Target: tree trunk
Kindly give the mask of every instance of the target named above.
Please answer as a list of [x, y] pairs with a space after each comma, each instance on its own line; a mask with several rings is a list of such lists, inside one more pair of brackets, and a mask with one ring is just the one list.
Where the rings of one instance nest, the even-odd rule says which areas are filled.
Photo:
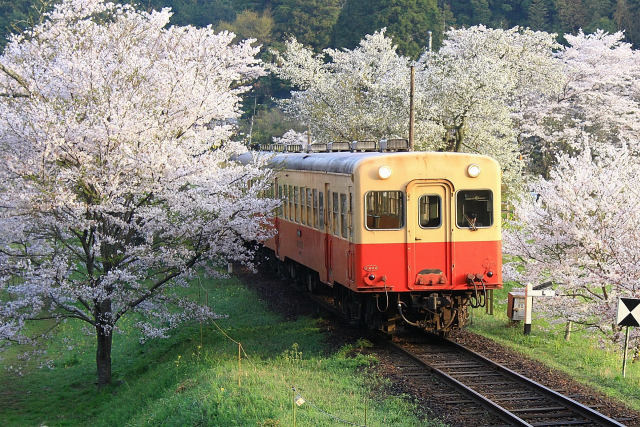
[[106, 327], [110, 329], [106, 330], [102, 326], [98, 325], [96, 328], [97, 334], [97, 348], [96, 357], [98, 380], [98, 387], [100, 388], [111, 383], [111, 359], [112, 337], [112, 328]]
[[106, 385], [111, 383], [111, 344], [113, 337], [111, 328], [105, 331], [105, 330], [102, 326], [98, 325], [96, 329], [98, 341], [98, 347], [96, 353], [96, 365], [98, 369], [98, 387], [103, 387]]

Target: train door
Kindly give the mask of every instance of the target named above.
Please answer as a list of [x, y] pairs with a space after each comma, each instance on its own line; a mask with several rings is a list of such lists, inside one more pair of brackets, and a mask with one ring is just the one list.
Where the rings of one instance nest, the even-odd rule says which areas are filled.
[[451, 285], [452, 261], [451, 235], [452, 231], [451, 216], [451, 199], [453, 191], [452, 185], [448, 181], [432, 180], [416, 180], [409, 183], [407, 187], [407, 243], [408, 285], [409, 289], [427, 289], [431, 286], [438, 285], [439, 287]]

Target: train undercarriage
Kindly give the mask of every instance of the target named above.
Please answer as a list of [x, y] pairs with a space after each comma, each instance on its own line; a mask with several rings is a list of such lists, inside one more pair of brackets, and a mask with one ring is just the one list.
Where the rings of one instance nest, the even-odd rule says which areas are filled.
[[347, 287], [337, 284], [330, 286], [320, 281], [316, 272], [291, 260], [279, 261], [268, 248], [264, 253], [270, 269], [285, 279], [290, 280], [310, 293], [324, 297], [326, 301], [331, 303], [340, 314], [352, 324], [392, 334], [398, 327], [408, 325], [433, 333], [445, 335], [452, 330], [462, 328], [468, 324], [470, 313], [468, 308], [484, 306], [487, 300], [487, 290], [412, 292], [377, 292], [357, 293]]

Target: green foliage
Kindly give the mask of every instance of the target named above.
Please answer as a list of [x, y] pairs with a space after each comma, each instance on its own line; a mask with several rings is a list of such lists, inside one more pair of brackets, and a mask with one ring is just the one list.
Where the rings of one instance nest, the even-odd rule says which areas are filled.
[[329, 45], [331, 32], [338, 18], [340, 12], [342, 0], [274, 0], [273, 5], [273, 14], [276, 24], [275, 28], [276, 34], [281, 40], [291, 35], [295, 36], [298, 41], [319, 51]]
[[[205, 280], [202, 284], [208, 293], [208, 301], [219, 312], [228, 314], [229, 318], [216, 322], [228, 336], [242, 343], [243, 353], [238, 371], [238, 345], [223, 335], [213, 324], [187, 325], [165, 340], [152, 340], [142, 345], [131, 331], [135, 316], [126, 318], [114, 340], [114, 384], [98, 391], [94, 383], [95, 357], [93, 338], [83, 334], [80, 326], [72, 322], [63, 324], [46, 353], [27, 363], [19, 361], [20, 352], [4, 354], [0, 372], [0, 417], [3, 426], [42, 425], [84, 425], [101, 426], [124, 425], [151, 425], [282, 426], [293, 425], [293, 387], [308, 403], [295, 408], [298, 425], [334, 426], [337, 422], [321, 411], [363, 425], [366, 409], [368, 426], [400, 425], [407, 426], [440, 425], [430, 421], [416, 418], [414, 405], [399, 397], [387, 394], [388, 383], [367, 370], [376, 360], [355, 350], [369, 345], [364, 339], [337, 351], [330, 350], [316, 320], [307, 318], [288, 321], [268, 311], [258, 297], [235, 280], [223, 281]], [[196, 284], [185, 292], [204, 302], [206, 294]], [[7, 371], [6, 367], [26, 363], [21, 377]], [[39, 364], [48, 360], [48, 367], [37, 369]]]
[[271, 45], [273, 33], [274, 21], [268, 9], [261, 13], [250, 10], [245, 10], [236, 16], [235, 21], [231, 22], [221, 22], [218, 26], [218, 30], [225, 30], [233, 32], [237, 35], [237, 40], [242, 40], [251, 38], [255, 38], [258, 44], [265, 45]]
[[291, 129], [302, 132], [307, 129], [296, 121], [289, 118], [277, 107], [269, 109], [259, 109], [253, 120], [253, 127], [251, 117], [247, 117], [241, 126], [241, 132], [246, 136], [247, 142], [249, 139], [249, 134], [251, 131], [251, 144], [265, 144], [272, 143], [272, 136], [281, 136], [286, 132]]
[[438, 46], [442, 40], [443, 17], [436, 0], [373, 0], [369, 2], [364, 2], [357, 0], [347, 0], [341, 12], [333, 32], [333, 46], [353, 49], [365, 35], [370, 34], [382, 28], [387, 28], [386, 34], [392, 37], [401, 54], [416, 58], [428, 45], [429, 40], [428, 31], [432, 32], [434, 46]]
[[126, 0], [121, 2], [127, 2], [139, 5], [140, 8], [149, 10], [154, 9], [160, 9], [164, 7], [171, 7], [174, 14], [171, 20], [172, 24], [181, 26], [188, 25], [192, 25], [202, 27], [209, 25], [215, 25], [222, 21], [234, 21], [237, 9], [234, 9], [234, 0]]
[[[398, 45], [401, 53], [415, 58], [428, 43], [427, 31], [432, 31], [436, 48], [440, 44], [443, 31], [450, 26], [467, 26], [482, 24], [496, 28], [508, 28], [518, 25], [534, 29], [561, 33], [574, 32], [580, 27], [588, 33], [598, 28], [611, 32], [624, 29], [628, 40], [637, 45], [640, 41], [640, 0], [373, 0], [369, 1], [353, 0], [121, 0], [149, 10], [170, 6], [174, 13], [172, 23], [177, 25], [216, 26], [233, 30], [243, 37], [256, 37], [260, 43], [268, 45], [276, 44], [292, 34], [301, 42], [318, 50], [328, 47], [354, 48], [364, 36], [384, 27]], [[23, 29], [39, 15], [33, 7], [53, 3], [57, 0], [0, 0], [0, 46], [5, 44], [4, 38], [9, 32]]]
[[45, 0], [0, 0], [0, 50], [5, 46], [7, 37], [12, 33], [18, 33], [37, 22], [41, 12], [48, 9], [53, 2]]

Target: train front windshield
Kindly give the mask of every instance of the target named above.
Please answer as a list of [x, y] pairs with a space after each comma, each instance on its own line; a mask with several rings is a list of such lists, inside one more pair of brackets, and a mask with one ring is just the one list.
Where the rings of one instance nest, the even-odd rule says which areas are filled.
[[461, 228], [469, 228], [473, 229], [483, 227], [490, 227], [493, 223], [493, 196], [491, 190], [462, 190], [457, 193], [456, 203], [457, 201], [457, 225]]

